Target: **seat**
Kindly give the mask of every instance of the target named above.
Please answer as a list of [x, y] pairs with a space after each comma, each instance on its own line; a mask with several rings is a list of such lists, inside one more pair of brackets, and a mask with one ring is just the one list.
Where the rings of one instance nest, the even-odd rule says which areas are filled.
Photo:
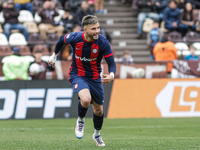
[[188, 33], [187, 31], [185, 38], [186, 36], [186, 42], [192, 43], [196, 42], [200, 42], [199, 34], [198, 33], [193, 31], [189, 31]]
[[192, 44], [196, 49], [196, 50], [200, 50], [200, 42], [196, 42]]
[[36, 13], [39, 9], [43, 7], [43, 2], [38, 0], [35, 0], [31, 2], [33, 7], [33, 11]]
[[51, 33], [47, 35], [46, 43], [51, 45], [55, 45], [59, 39], [59, 36], [55, 33]]
[[30, 11], [26, 10], [22, 10], [20, 11], [19, 12], [18, 21], [21, 23], [29, 21], [33, 21], [34, 20], [33, 17], [32, 13]]
[[196, 49], [195, 53], [196, 55], [200, 55], [200, 42], [196, 42], [192, 44]]
[[38, 14], [38, 12], [36, 12], [34, 16], [34, 20], [36, 23], [40, 23], [41, 22], [41, 18]]
[[175, 42], [175, 47], [178, 51], [177, 52], [178, 56], [182, 55], [184, 52], [184, 54], [188, 52], [186, 51], [189, 51], [189, 48], [187, 44], [183, 42], [177, 42], [176, 44]]
[[0, 23], [0, 33], [3, 33], [3, 29]]
[[183, 42], [178, 42], [176, 43], [175, 44], [175, 48], [179, 50], [183, 51], [187, 50], [185, 51], [189, 50], [189, 48], [187, 44]]
[[0, 33], [0, 46], [5, 45], [3, 46], [8, 45], [8, 42], [6, 36], [2, 33]]
[[33, 22], [24, 22], [24, 24], [23, 25], [27, 27], [28, 31], [28, 33], [38, 33], [39, 31], [39, 30], [36, 23], [32, 21]]
[[58, 1], [55, 3], [55, 7], [59, 9], [63, 9], [63, 7], [60, 1]]
[[0, 55], [1, 57], [8, 56], [12, 54], [12, 51], [10, 47], [8, 46], [0, 46]]
[[177, 32], [178, 31], [174, 31], [169, 33], [170, 41], [175, 42], [182, 42], [183, 40], [182, 41], [182, 37], [181, 33]]
[[3, 12], [0, 12], [0, 23], [2, 23], [2, 25], [5, 21], [4, 17], [3, 16]]
[[43, 50], [42, 51], [43, 55], [50, 55], [49, 51], [47, 47], [48, 46], [46, 46], [42, 44], [37, 44], [39, 45], [35, 45], [33, 48], [33, 52], [31, 53], [34, 54], [36, 50], [37, 49]]
[[43, 44], [44, 42], [41, 37], [39, 33], [32, 33], [34, 34], [29, 34], [28, 43], [33, 45], [36, 44]]
[[153, 22], [155, 21], [149, 18], [148, 18], [144, 21], [143, 26], [143, 32], [150, 32], [153, 27]]
[[26, 45], [27, 45], [27, 41], [25, 39], [24, 35], [21, 33], [12, 33], [9, 38], [9, 45], [11, 46]]
[[20, 50], [20, 54], [24, 56], [28, 55], [32, 55], [32, 54], [29, 47], [27, 46], [17, 46]]
[[54, 21], [57, 22], [59, 22], [64, 14], [65, 14], [65, 11], [60, 9], [58, 11], [59, 15], [55, 17], [54, 16]]
[[164, 32], [169, 32], [169, 30], [165, 28], [165, 21], [162, 21], [160, 25], [160, 29]]

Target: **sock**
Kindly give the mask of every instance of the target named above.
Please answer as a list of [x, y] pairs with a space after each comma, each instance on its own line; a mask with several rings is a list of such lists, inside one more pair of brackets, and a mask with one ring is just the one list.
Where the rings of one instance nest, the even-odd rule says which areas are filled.
[[99, 135], [100, 135], [100, 130], [98, 130], [94, 129], [94, 135], [95, 137]]
[[78, 115], [80, 119], [85, 117], [85, 116], [87, 112], [87, 109], [89, 108], [84, 108], [81, 104], [80, 100], [79, 102], [78, 107]]
[[100, 131], [103, 124], [104, 113], [101, 117], [100, 115], [100, 117], [95, 115], [94, 113], [93, 115], [94, 129], [95, 129], [94, 132], [95, 136], [100, 135]]

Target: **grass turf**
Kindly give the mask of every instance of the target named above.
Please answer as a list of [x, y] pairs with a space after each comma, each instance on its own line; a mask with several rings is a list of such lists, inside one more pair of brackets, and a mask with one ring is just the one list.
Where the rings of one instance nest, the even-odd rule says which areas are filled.
[[128, 119], [105, 119], [103, 128], [101, 134], [106, 145], [105, 147], [97, 147], [94, 142], [92, 138], [93, 128], [93, 123], [91, 118], [86, 118], [85, 129], [85, 136], [81, 139], [77, 139], [74, 134], [74, 128], [76, 119], [60, 119], [16, 120], [0, 120], [0, 149], [12, 150], [30, 150], [34, 149], [36, 150], [41, 149], [54, 150], [58, 149], [69, 150], [76, 150], [81, 149], [92, 150], [96, 149], [119, 150], [117, 149], [124, 150], [128, 149], [141, 150], [146, 150], [150, 149], [154, 150], [161, 149], [183, 150], [194, 149], [200, 149], [200, 118], [162, 118]]

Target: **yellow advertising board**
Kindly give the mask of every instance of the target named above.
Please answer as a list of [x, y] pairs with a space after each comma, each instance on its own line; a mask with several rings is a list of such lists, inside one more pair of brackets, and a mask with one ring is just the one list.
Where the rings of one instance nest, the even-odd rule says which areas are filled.
[[139, 118], [162, 117], [200, 117], [200, 79], [115, 79], [112, 90], [110, 102], [108, 110], [107, 118]]

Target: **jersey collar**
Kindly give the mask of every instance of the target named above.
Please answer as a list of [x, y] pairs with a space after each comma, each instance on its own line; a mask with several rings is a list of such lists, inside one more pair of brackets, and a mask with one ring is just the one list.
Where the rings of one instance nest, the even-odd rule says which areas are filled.
[[90, 43], [94, 42], [94, 40], [92, 41], [87, 41], [84, 36], [85, 32], [83, 32], [82, 35], [83, 40], [88, 43]]

